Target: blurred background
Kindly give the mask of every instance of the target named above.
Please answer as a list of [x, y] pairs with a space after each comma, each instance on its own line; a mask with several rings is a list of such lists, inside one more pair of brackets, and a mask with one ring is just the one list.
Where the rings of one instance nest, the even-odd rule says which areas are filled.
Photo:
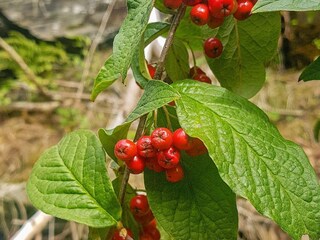
[[[14, 238], [23, 224], [38, 212], [28, 201], [25, 191], [25, 185], [33, 165], [43, 151], [58, 142], [66, 133], [79, 128], [88, 128], [95, 131], [102, 127], [113, 127], [121, 122], [135, 105], [141, 92], [129, 75], [127, 87], [117, 82], [99, 96], [95, 102], [91, 102], [89, 98], [94, 78], [112, 50], [112, 42], [126, 14], [125, 0], [0, 0], [0, 240]], [[314, 129], [320, 118], [320, 81], [298, 82], [297, 80], [303, 68], [312, 62], [320, 53], [320, 13], [311, 12], [295, 13], [283, 12], [283, 29], [279, 44], [279, 52], [267, 68], [267, 80], [263, 90], [251, 100], [265, 111], [277, 126], [284, 137], [297, 143], [303, 147], [320, 178], [320, 146], [316, 138]], [[238, 198], [239, 220], [239, 239], [258, 240], [284, 240], [291, 239], [271, 221], [259, 215], [246, 200]], [[28, 239], [87, 239], [87, 227], [78, 224], [51, 217], [45, 217]], [[142, 188], [141, 177], [131, 179], [132, 185]], [[156, 61], [156, 55], [151, 50], [147, 55], [150, 62]], [[203, 69], [214, 78], [208, 67], [204, 64]], [[198, 59], [201, 64], [205, 59]]]

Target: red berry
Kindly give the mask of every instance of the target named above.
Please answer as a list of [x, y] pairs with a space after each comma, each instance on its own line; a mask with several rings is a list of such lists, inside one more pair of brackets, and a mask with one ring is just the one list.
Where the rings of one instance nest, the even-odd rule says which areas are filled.
[[151, 135], [151, 142], [153, 146], [154, 147], [159, 150], [161, 150], [168, 149], [172, 144], [172, 133], [169, 129], [165, 128], [158, 128], [154, 130]]
[[221, 26], [223, 24], [224, 20], [224, 18], [216, 18], [212, 16], [210, 16], [209, 21], [208, 20], [207, 24], [210, 28], [214, 29]]
[[160, 166], [166, 169], [172, 168], [176, 166], [179, 163], [180, 159], [180, 152], [177, 148], [173, 147], [169, 147], [171, 148], [164, 150], [157, 153], [157, 159]]
[[251, 0], [252, 4], [255, 5], [258, 0]]
[[137, 153], [137, 149], [136, 144], [131, 141], [127, 139], [122, 139], [117, 142], [114, 149], [114, 153], [116, 157], [120, 160], [127, 161], [131, 160]]
[[203, 142], [198, 138], [193, 138], [190, 140], [191, 144], [191, 148], [187, 150], [186, 151], [186, 152], [188, 155], [193, 157], [201, 155], [207, 152], [207, 149]]
[[[156, 228], [149, 228], [145, 230], [145, 229], [144, 227], [144, 231], [141, 233], [149, 235], [153, 238], [150, 239], [155, 240], [160, 240], [161, 235], [158, 229]], [[139, 239], [141, 240], [141, 238]]]
[[139, 155], [146, 158], [155, 157], [156, 155], [156, 150], [153, 146], [151, 142], [151, 137], [149, 136], [143, 136], [137, 141], [136, 145], [137, 147], [137, 151], [138, 155]]
[[200, 68], [196, 66], [195, 66], [191, 68], [190, 67], [189, 75], [192, 77], [197, 74], [205, 74], [205, 72]]
[[146, 167], [156, 172], [161, 172], [165, 170], [164, 168], [160, 166], [156, 157], [152, 157], [154, 158], [147, 158], [145, 159]]
[[208, 5], [210, 12], [211, 15], [216, 18], [222, 18], [232, 14], [232, 11], [234, 7], [234, 1], [232, 0], [208, 0]]
[[178, 165], [173, 168], [169, 169], [166, 170], [166, 179], [170, 182], [177, 182], [183, 179], [184, 175], [184, 172], [182, 167], [180, 166], [182, 165]]
[[173, 134], [173, 145], [177, 148], [181, 150], [186, 150], [190, 148], [191, 148], [191, 144], [189, 136], [188, 136], [182, 128], [178, 128], [180, 129], [175, 130]]
[[145, 231], [149, 231], [147, 230], [155, 228], [157, 227], [157, 224], [156, 219], [153, 219], [153, 220], [143, 227], [144, 232]]
[[182, 0], [163, 0], [164, 5], [168, 8], [171, 9], [178, 9], [182, 3]]
[[131, 230], [127, 228], [123, 228], [120, 230], [116, 230], [113, 235], [112, 240], [126, 240], [126, 237], [129, 236], [132, 238], [133, 238], [133, 234]]
[[185, 5], [189, 6], [193, 6], [198, 4], [202, 2], [202, 0], [182, 0]]
[[133, 215], [136, 221], [142, 225], [143, 226], [145, 226], [149, 224], [154, 218], [154, 216], [151, 210], [149, 210], [145, 215], [141, 216], [139, 216]]
[[133, 215], [137, 216], [141, 216], [140, 217], [145, 215], [150, 211], [150, 207], [149, 206], [147, 197], [144, 195], [138, 195], [134, 197], [130, 200], [130, 209]]
[[238, 20], [244, 20], [248, 18], [251, 14], [251, 11], [253, 7], [253, 3], [249, 0], [239, 0], [238, 2], [238, 6], [237, 11], [232, 15]]
[[147, 64], [147, 66], [149, 73], [152, 79], [153, 77], [154, 79], [155, 71], [156, 73], [156, 68], [150, 64]]
[[212, 84], [212, 82], [210, 78], [205, 74], [200, 74], [196, 75], [192, 78], [197, 81], [206, 83], [211, 84]]
[[126, 162], [127, 166], [132, 174], [139, 174], [143, 172], [145, 167], [145, 160], [141, 157], [137, 155], [133, 157], [134, 158]]
[[139, 240], [154, 240], [152, 236], [153, 235], [148, 234], [150, 233], [144, 232], [140, 232], [139, 236]]
[[215, 58], [219, 57], [222, 53], [223, 49], [223, 46], [221, 42], [218, 38], [209, 38], [205, 41], [204, 46], [204, 50], [206, 55], [210, 58]]
[[205, 4], [198, 4], [194, 6], [193, 6], [191, 10], [190, 15], [192, 22], [196, 24], [196, 25], [200, 25], [200, 26], [204, 25], [208, 22], [209, 18], [209, 9], [207, 5]]

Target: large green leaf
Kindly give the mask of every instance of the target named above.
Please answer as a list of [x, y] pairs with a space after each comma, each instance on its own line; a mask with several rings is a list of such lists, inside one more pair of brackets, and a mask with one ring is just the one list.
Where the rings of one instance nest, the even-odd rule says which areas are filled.
[[93, 101], [98, 95], [101, 92], [112, 84], [116, 80], [121, 77], [124, 82], [124, 78], [125, 79], [133, 57], [136, 52], [138, 46], [141, 38], [147, 25], [148, 21], [153, 5], [153, 1], [147, 0], [127, 0], [128, 10], [128, 14], [125, 19], [119, 31], [114, 40], [113, 51], [112, 55], [105, 63], [98, 74], [95, 80], [91, 96]]
[[254, 7], [253, 12], [260, 12], [279, 11], [313, 11], [320, 10], [320, 2], [317, 0], [258, 0], [258, 1]]
[[280, 32], [280, 13], [265, 13], [263, 14], [255, 14], [246, 20], [244, 21], [238, 21], [231, 16], [231, 17], [226, 18], [224, 25], [220, 27], [217, 37], [222, 41], [224, 48], [222, 55], [216, 59], [206, 58], [211, 69], [223, 87], [224, 87], [244, 97], [249, 98], [255, 95], [262, 87], [265, 81], [266, 74], [265, 71], [265, 63], [269, 61], [275, 54], [277, 47], [278, 40]]
[[165, 63], [165, 67], [167, 75], [169, 76], [172, 81], [182, 80], [188, 78], [189, 74], [190, 67], [189, 66], [189, 57], [187, 49], [185, 45], [181, 40], [177, 39], [175, 39], [172, 44], [170, 48], [166, 57]]
[[302, 80], [306, 82], [307, 81], [316, 80], [320, 80], [320, 57], [318, 57], [315, 61], [305, 68], [303, 72], [301, 74], [299, 78], [299, 81]]
[[121, 208], [106, 172], [105, 161], [105, 154], [102, 147], [97, 138], [91, 131], [83, 130], [78, 130], [67, 135], [56, 145], [44, 152], [36, 163], [33, 169], [29, 180], [27, 184], [27, 193], [33, 205], [37, 208], [47, 213], [63, 219], [74, 221], [98, 228], [116, 225], [120, 219], [121, 213]]
[[193, 81], [182, 81], [172, 84], [174, 88], [180, 92], [181, 98], [176, 101], [178, 117], [181, 125], [189, 135], [201, 138], [207, 146], [210, 156], [217, 166], [222, 179], [231, 187], [234, 192], [248, 199], [258, 211], [274, 220], [295, 239], [299, 239], [304, 234], [309, 234], [314, 239], [320, 239], [320, 187], [314, 171], [301, 147], [283, 138], [264, 113], [253, 104], [241, 97], [234, 94], [223, 88]]
[[166, 180], [164, 173], [158, 173], [151, 171], [145, 171], [145, 183], [149, 201], [152, 210], [158, 222], [171, 237], [171, 239], [178, 239], [182, 240], [189, 239], [205, 240], [210, 239], [228, 240], [237, 239], [237, 230], [238, 226], [237, 219], [236, 199], [235, 195], [227, 185], [222, 181], [214, 164], [207, 154], [193, 158], [183, 155], [182, 164], [186, 175], [182, 181], [175, 183], [171, 183]]

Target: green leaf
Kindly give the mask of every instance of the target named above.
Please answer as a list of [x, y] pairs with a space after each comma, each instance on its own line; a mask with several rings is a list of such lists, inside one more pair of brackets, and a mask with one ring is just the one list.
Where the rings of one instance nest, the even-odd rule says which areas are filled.
[[127, 0], [128, 10], [128, 14], [123, 23], [119, 31], [114, 40], [113, 52], [114, 54], [114, 63], [123, 67], [119, 68], [122, 79], [126, 79], [127, 71], [130, 66], [132, 58], [135, 53], [135, 51], [139, 45], [139, 41], [143, 35], [148, 23], [149, 18], [153, 5], [153, 1], [147, 0]]
[[320, 80], [320, 57], [318, 57], [315, 61], [305, 68], [301, 75], [300, 74], [299, 81], [302, 80], [306, 82], [312, 80]]
[[187, 43], [191, 46], [193, 50], [196, 50], [203, 51], [203, 44], [204, 42], [207, 38], [215, 36], [218, 30], [209, 28], [207, 25], [203, 26], [199, 26], [194, 24], [191, 20], [190, 15], [191, 8], [187, 8], [185, 15], [181, 21], [176, 32], [175, 37], [176, 37], [183, 41]]
[[237, 239], [237, 230], [238, 226], [237, 219], [236, 199], [235, 195], [227, 185], [222, 181], [214, 164], [208, 156], [204, 155], [196, 157], [190, 157], [183, 155], [181, 162], [185, 172], [185, 176], [182, 181], [175, 183], [171, 183], [166, 180], [165, 173], [156, 173], [152, 171], [145, 171], [145, 184], [148, 195], [149, 203], [156, 218], [159, 223], [172, 239], [224, 239], [228, 240]]
[[170, 48], [166, 57], [165, 64], [165, 66], [166, 72], [172, 81], [182, 80], [188, 78], [189, 74], [190, 67], [189, 66], [189, 57], [187, 49], [184, 43], [178, 39], [174, 39], [173, 43]]
[[230, 92], [223, 88], [193, 81], [182, 81], [172, 84], [174, 88], [180, 92], [181, 98], [176, 101], [178, 118], [181, 125], [189, 135], [202, 139], [207, 147], [211, 158], [215, 163], [223, 180], [228, 184], [235, 193], [248, 199], [260, 213], [274, 220], [295, 239], [299, 239], [303, 234], [309, 234], [312, 239], [318, 239], [320, 235], [320, 187], [314, 171], [301, 147], [283, 138], [278, 131], [271, 123], [266, 115], [258, 108], [247, 100]]
[[117, 142], [122, 139], [126, 139], [130, 126], [131, 126], [131, 122], [127, 123], [125, 123], [116, 127], [116, 128], [108, 130], [103, 128], [99, 129], [98, 134], [100, 141], [102, 145], [109, 157], [110, 157], [114, 160], [117, 161], [117, 159], [114, 154], [114, 147]]
[[144, 32], [148, 22], [149, 16], [151, 12], [153, 5], [153, 1], [147, 0], [127, 0], [128, 10], [128, 14], [125, 19], [119, 31], [114, 40], [113, 50], [113, 54], [105, 63], [98, 74], [97, 78], [95, 80], [91, 96], [91, 99], [94, 100], [98, 95], [101, 92], [111, 85], [115, 81], [120, 77], [124, 80], [125, 79], [133, 57], [139, 45], [140, 40]]
[[258, 0], [258, 1], [254, 7], [253, 12], [254, 13], [260, 12], [281, 11], [313, 11], [320, 10], [320, 2], [317, 0]]
[[166, 23], [156, 22], [158, 23], [150, 23], [147, 27], [144, 34], [144, 41], [141, 41], [140, 45], [136, 52], [137, 53], [133, 56], [133, 60], [131, 64], [131, 68], [136, 82], [144, 89], [146, 85], [149, 81], [150, 77], [146, 64], [144, 53], [144, 47], [154, 40], [154, 39], [168, 31], [170, 25]]
[[224, 48], [222, 55], [216, 59], [207, 59], [208, 64], [222, 86], [244, 97], [249, 98], [255, 95], [262, 87], [265, 81], [266, 74], [265, 71], [265, 65], [274, 55], [276, 51], [280, 30], [280, 14], [276, 13], [265, 13], [263, 14], [255, 14], [246, 20], [244, 21], [238, 21], [231, 16], [231, 17], [226, 18], [224, 25], [220, 27], [217, 37], [222, 41]]
[[161, 12], [168, 14], [174, 14], [176, 11], [170, 9], [165, 6], [164, 5], [163, 0], [156, 0], [155, 3], [155, 8], [156, 8]]
[[143, 95], [139, 101], [136, 108], [134, 110], [128, 117], [126, 121], [127, 122], [131, 122], [147, 113], [157, 109], [158, 108], [170, 102], [179, 98], [180, 97], [179, 93], [175, 90], [169, 85], [161, 81], [154, 80], [149, 82], [146, 86], [145, 91]]
[[121, 208], [113, 189], [110, 181], [106, 174], [105, 159], [105, 154], [102, 147], [97, 138], [91, 131], [83, 130], [78, 130], [67, 135], [56, 145], [44, 152], [33, 168], [31, 175], [27, 184], [27, 192], [31, 202], [37, 208], [51, 215], [68, 220], [74, 221], [88, 225], [92, 227], [99, 228], [116, 225], [120, 219], [121, 213]]
[[91, 95], [91, 99], [93, 102], [98, 95], [98, 94], [109, 87], [112, 83], [116, 81], [120, 76], [118, 69], [119, 66], [115, 65], [114, 58], [112, 54], [107, 60], [104, 65], [100, 70], [94, 82], [93, 90], [92, 91]]

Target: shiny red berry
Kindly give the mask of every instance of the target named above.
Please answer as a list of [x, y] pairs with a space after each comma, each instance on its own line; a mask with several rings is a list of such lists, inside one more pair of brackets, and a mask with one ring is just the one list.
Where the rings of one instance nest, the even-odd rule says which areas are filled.
[[224, 18], [216, 18], [212, 16], [211, 15], [207, 23], [207, 24], [210, 28], [214, 29], [221, 26], [223, 24], [224, 20]]
[[178, 9], [182, 3], [182, 0], [163, 0], [164, 6], [165, 6], [170, 9]]
[[195, 66], [191, 68], [190, 67], [189, 74], [191, 78], [195, 75], [198, 74], [205, 74], [205, 72], [200, 68], [196, 66]]
[[232, 14], [232, 11], [234, 7], [234, 1], [232, 0], [208, 0], [208, 5], [210, 13], [213, 17], [218, 18], [223, 18]]
[[180, 129], [175, 130], [173, 134], [173, 145], [178, 149], [182, 150], [186, 150], [192, 147], [191, 146], [190, 138], [182, 128], [178, 128]]
[[140, 232], [139, 236], [139, 240], [154, 240], [152, 236], [153, 235], [148, 234], [150, 233], [144, 232]]
[[112, 240], [124, 240], [128, 239], [125, 237], [130, 236], [132, 238], [133, 238], [133, 234], [131, 230], [127, 228], [123, 228], [120, 230], [116, 230], [113, 235]]
[[134, 197], [130, 200], [130, 211], [131, 211], [133, 215], [137, 216], [141, 216], [140, 217], [145, 215], [150, 211], [150, 207], [149, 206], [147, 197], [144, 195], [138, 195]]
[[193, 6], [191, 10], [190, 15], [192, 22], [200, 26], [204, 25], [208, 22], [209, 18], [209, 9], [207, 5], [205, 4], [198, 4], [194, 6]]
[[156, 67], [152, 66], [151, 64], [147, 64], [147, 66], [149, 73], [152, 79], [153, 78], [154, 78], [155, 73], [156, 71]]
[[251, 11], [253, 7], [253, 3], [249, 0], [239, 0], [238, 2], [238, 6], [237, 11], [232, 15], [238, 20], [244, 20], [248, 18], [251, 14]]
[[179, 163], [180, 159], [180, 152], [177, 148], [173, 147], [169, 147], [171, 148], [164, 150], [157, 153], [157, 159], [160, 166], [166, 169], [172, 168], [176, 166]]
[[152, 157], [154, 158], [147, 158], [145, 159], [145, 163], [147, 168], [156, 172], [161, 172], [165, 170], [164, 168], [160, 166], [156, 157]]
[[178, 182], [183, 179], [184, 175], [184, 171], [182, 167], [180, 166], [182, 165], [178, 165], [173, 168], [169, 169], [166, 170], [166, 177], [167, 181], [172, 182]]
[[188, 155], [193, 157], [201, 155], [206, 153], [207, 151], [207, 149], [203, 142], [198, 138], [193, 138], [190, 140], [191, 144], [191, 148], [187, 150], [186, 151], [186, 152]]
[[154, 148], [161, 150], [167, 149], [171, 146], [173, 141], [172, 138], [172, 133], [169, 129], [165, 128], [156, 128], [151, 134], [151, 142]]
[[200, 74], [196, 75], [192, 78], [197, 81], [206, 83], [211, 84], [212, 84], [212, 82], [210, 78], [205, 74]]
[[251, 0], [252, 4], [255, 5], [258, 0]]
[[215, 58], [219, 57], [222, 53], [223, 49], [223, 46], [221, 42], [218, 38], [209, 38], [205, 41], [204, 46], [204, 51], [206, 55], [210, 58]]
[[202, 0], [182, 0], [185, 5], [190, 6], [194, 6], [202, 2]]
[[136, 144], [131, 141], [127, 139], [122, 139], [117, 142], [114, 148], [114, 153], [116, 157], [120, 160], [127, 161], [131, 160], [137, 153], [137, 149]]
[[144, 158], [141, 157], [137, 155], [133, 157], [134, 158], [126, 162], [126, 164], [132, 174], [139, 174], [143, 172], [145, 167], [145, 162]]
[[146, 158], [155, 157], [157, 152], [155, 148], [153, 146], [151, 142], [151, 137], [149, 136], [143, 136], [137, 141], [136, 145], [137, 147], [137, 151], [138, 155], [139, 155]]

